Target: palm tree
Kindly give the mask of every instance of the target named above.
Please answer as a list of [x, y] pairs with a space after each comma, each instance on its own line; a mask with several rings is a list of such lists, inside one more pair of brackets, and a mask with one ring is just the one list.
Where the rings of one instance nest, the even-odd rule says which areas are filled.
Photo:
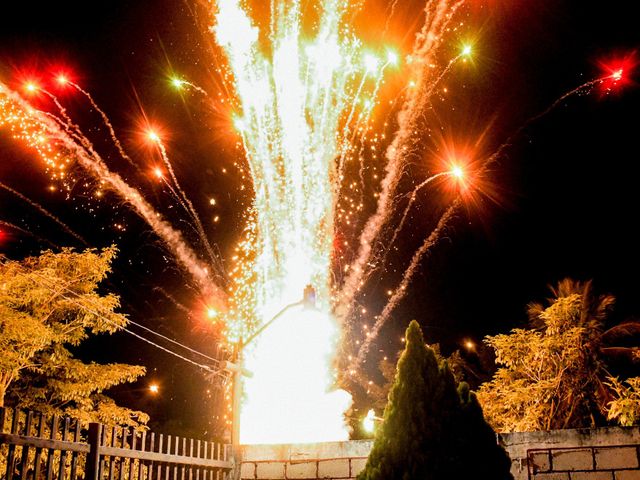
[[[565, 391], [555, 399], [557, 403], [552, 410], [559, 412], [565, 410], [557, 422], [551, 421], [555, 415], [549, 416], [550, 426], [565, 428], [577, 422], [576, 416], [587, 415], [592, 426], [602, 423], [608, 411], [609, 404], [614, 398], [610, 386], [611, 375], [609, 366], [612, 361], [625, 361], [632, 364], [640, 361], [640, 349], [636, 346], [624, 346], [619, 344], [640, 334], [640, 322], [631, 319], [607, 328], [607, 322], [615, 304], [615, 297], [610, 294], [595, 294], [591, 280], [581, 281], [566, 278], [558, 282], [557, 286], [549, 286], [553, 296], [547, 300], [547, 304], [532, 302], [527, 308], [532, 327], [550, 334], [557, 334], [569, 328], [582, 328], [581, 354], [578, 358], [581, 365], [574, 365], [571, 371], [581, 373], [568, 378]], [[561, 308], [554, 311], [549, 308], [560, 303], [561, 299], [577, 298], [579, 302], [578, 308]], [[598, 419], [598, 413], [603, 417]]]
[[[487, 337], [486, 342], [494, 348], [499, 368], [492, 380], [481, 387], [480, 397], [485, 405], [485, 411], [495, 426], [503, 431], [592, 427], [604, 424], [615, 416], [610, 413], [611, 402], [622, 397], [624, 386], [609, 372], [613, 362], [622, 360], [631, 366], [640, 359], [639, 349], [626, 341], [640, 332], [640, 323], [632, 319], [607, 329], [607, 323], [615, 301], [613, 295], [596, 295], [590, 281], [585, 282], [566, 279], [551, 288], [552, 297], [543, 303], [533, 303], [528, 306], [531, 329], [515, 329], [510, 334]], [[626, 403], [630, 396], [625, 394]]]

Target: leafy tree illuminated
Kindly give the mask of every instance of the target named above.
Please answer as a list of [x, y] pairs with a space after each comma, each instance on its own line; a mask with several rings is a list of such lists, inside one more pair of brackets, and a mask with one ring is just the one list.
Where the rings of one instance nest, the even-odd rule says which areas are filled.
[[626, 386], [610, 375], [606, 361], [613, 356], [633, 359], [638, 357], [636, 348], [610, 346], [618, 340], [640, 331], [639, 322], [625, 322], [605, 331], [605, 321], [616, 299], [610, 295], [594, 295], [591, 282], [581, 282], [565, 279], [552, 289], [553, 296], [546, 305], [537, 303], [529, 305], [529, 313], [533, 329], [513, 329], [511, 333], [487, 337], [484, 341], [495, 350], [497, 363], [500, 367], [491, 381], [480, 387], [479, 396], [486, 416], [495, 429], [501, 431], [524, 431], [592, 427], [604, 424], [611, 418], [625, 425], [638, 417], [640, 397], [634, 391], [638, 384], [632, 381]]
[[87, 421], [99, 421], [106, 424], [137, 425], [148, 422], [147, 414], [120, 407], [103, 392], [109, 388], [125, 382], [132, 382], [145, 373], [144, 367], [124, 364], [107, 364], [85, 363], [74, 357], [69, 349], [77, 346], [91, 335], [115, 332], [128, 324], [127, 317], [116, 311], [119, 306], [119, 298], [112, 294], [101, 295], [97, 291], [98, 285], [109, 273], [116, 249], [112, 247], [101, 251], [89, 250], [80, 253], [65, 248], [59, 253], [47, 251], [38, 256], [15, 261], [0, 257], [0, 385], [0, 406], [7, 404], [49, 413], [66, 413]]

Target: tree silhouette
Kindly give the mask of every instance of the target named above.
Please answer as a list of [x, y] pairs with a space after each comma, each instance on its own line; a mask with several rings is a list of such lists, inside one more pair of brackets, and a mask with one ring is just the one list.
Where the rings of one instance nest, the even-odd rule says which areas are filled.
[[464, 383], [458, 386], [446, 362], [437, 360], [435, 352], [424, 343], [422, 332], [417, 322], [413, 320], [406, 331], [406, 345], [398, 363], [397, 373], [384, 414], [384, 421], [376, 436], [373, 447], [364, 470], [358, 476], [358, 480], [440, 480], [446, 478], [458, 479], [473, 478], [511, 479], [509, 458], [502, 448], [497, 445], [495, 435], [489, 425], [484, 421], [481, 408]]

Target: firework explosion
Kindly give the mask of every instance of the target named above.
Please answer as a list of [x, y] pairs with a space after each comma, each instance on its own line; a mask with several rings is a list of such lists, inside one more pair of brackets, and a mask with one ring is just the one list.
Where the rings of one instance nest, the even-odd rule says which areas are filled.
[[[344, 372], [354, 372], [364, 361], [371, 345], [407, 290], [420, 261], [438, 241], [463, 199], [458, 191], [411, 259], [398, 286], [388, 292], [389, 299], [361, 344], [355, 331], [360, 294], [400, 234], [421, 189], [446, 181], [456, 188], [468, 176], [461, 165], [453, 164], [414, 185], [399, 221], [387, 239], [408, 157], [419, 148], [423, 120], [439, 83], [455, 65], [473, 52], [468, 44], [443, 62], [443, 47], [461, 24], [456, 17], [464, 2], [455, 0], [429, 0], [411, 52], [403, 56], [383, 46], [367, 47], [348, 23], [361, 9], [361, 2], [318, 0], [314, 6], [314, 21], [308, 21], [299, 0], [273, 0], [268, 20], [253, 18], [251, 10], [238, 0], [217, 0], [209, 5], [214, 19], [211, 31], [226, 61], [222, 76], [232, 94], [225, 100], [234, 108], [233, 123], [241, 140], [252, 182], [253, 202], [246, 214], [245, 236], [236, 249], [233, 268], [228, 276], [208, 238], [197, 212], [178, 181], [161, 134], [150, 128], [146, 134], [163, 163], [153, 173], [164, 184], [198, 236], [198, 246], [190, 244], [183, 233], [159, 213], [137, 188], [131, 185], [104, 160], [55, 95], [35, 83], [26, 83], [23, 95], [0, 83], [0, 128], [36, 153], [53, 180], [65, 185], [78, 169], [102, 189], [111, 191], [147, 223], [198, 287], [209, 316], [224, 322], [224, 341], [234, 345], [252, 376], [244, 380], [241, 432], [242, 443], [268, 443], [343, 440], [349, 436], [342, 417], [350, 402], [348, 393], [334, 389], [338, 379], [334, 369], [337, 346], [342, 342]], [[380, 98], [387, 71], [401, 67], [406, 82], [395, 92], [391, 138], [375, 130], [374, 111], [382, 107]], [[55, 81], [84, 95], [101, 118], [120, 157], [138, 170], [107, 116], [87, 91], [62, 74]], [[370, 217], [366, 218], [364, 170], [371, 156], [383, 162]], [[614, 86], [623, 81], [624, 68], [615, 68], [599, 79], [593, 80], [562, 96], [551, 108], [571, 95], [580, 94], [597, 85]], [[351, 256], [337, 253], [339, 228], [361, 223]], [[36, 208], [76, 238], [84, 241], [56, 217], [2, 182], [0, 187]], [[38, 94], [48, 98], [54, 109], [38, 110], [25, 98]], [[301, 300], [306, 285], [313, 285], [317, 296], [314, 308], [306, 308]], [[184, 79], [173, 78], [174, 88], [188, 88], [207, 97], [208, 91]], [[500, 154], [502, 147], [484, 163], [483, 172]], [[20, 229], [5, 221], [4, 227]]]
[[[319, 18], [311, 35], [304, 32], [301, 5], [297, 2], [275, 2], [268, 32], [270, 56], [264, 54], [260, 44], [261, 32], [237, 0], [217, 1], [216, 25], [213, 29], [218, 44], [224, 49], [231, 69], [238, 111], [235, 123], [241, 135], [251, 172], [255, 195], [252, 216], [251, 238], [247, 242], [251, 266], [238, 283], [251, 285], [247, 295], [234, 295], [241, 318], [270, 319], [284, 306], [299, 301], [302, 285], [313, 285], [318, 293], [318, 310], [313, 321], [302, 323], [310, 315], [301, 311], [279, 321], [279, 325], [262, 335], [250, 351], [246, 368], [261, 372], [246, 382], [246, 400], [243, 407], [241, 440], [256, 443], [343, 440], [349, 437], [340, 416], [349, 404], [345, 392], [324, 393], [337, 381], [328, 370], [338, 327], [330, 312], [333, 305], [339, 322], [345, 324], [372, 253], [370, 247], [390, 214], [389, 202], [395, 191], [402, 166], [402, 152], [412, 147], [413, 134], [429, 94], [444, 71], [426, 67], [435, 63], [435, 54], [459, 4], [445, 0], [430, 2], [426, 11], [426, 20], [412, 55], [414, 87], [406, 97], [399, 119], [399, 132], [387, 153], [388, 163], [376, 213], [365, 226], [357, 257], [343, 284], [332, 282], [332, 258], [337, 214], [347, 164], [353, 161], [365, 140], [385, 69], [398, 62], [397, 54], [388, 51], [384, 59], [370, 53], [354, 35], [345, 20], [358, 9], [347, 1], [329, 0], [317, 4]], [[305, 426], [294, 430], [290, 424]]]

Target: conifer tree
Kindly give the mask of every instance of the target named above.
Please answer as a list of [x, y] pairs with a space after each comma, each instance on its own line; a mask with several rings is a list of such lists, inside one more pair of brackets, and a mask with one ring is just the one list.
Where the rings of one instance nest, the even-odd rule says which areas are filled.
[[495, 435], [484, 419], [478, 403], [465, 384], [458, 385], [446, 362], [438, 360], [434, 351], [425, 345], [421, 329], [416, 321], [412, 321], [406, 332], [406, 347], [398, 362], [397, 373], [384, 414], [384, 420], [378, 432], [365, 469], [358, 475], [358, 480], [432, 480], [482, 478], [497, 480], [511, 479], [508, 456], [496, 443]]

